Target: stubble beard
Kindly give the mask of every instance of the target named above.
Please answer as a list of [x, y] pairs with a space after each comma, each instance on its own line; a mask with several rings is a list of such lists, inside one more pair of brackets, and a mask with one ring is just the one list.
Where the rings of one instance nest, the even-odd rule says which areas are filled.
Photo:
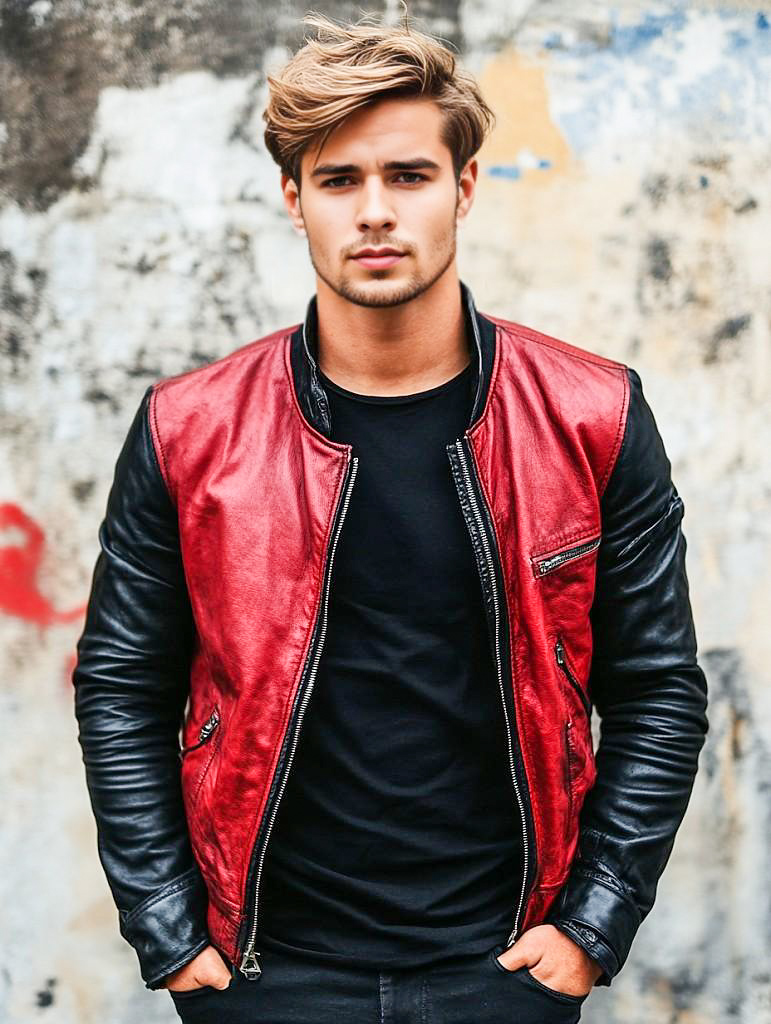
[[[310, 261], [317, 275], [334, 292], [351, 303], [368, 308], [385, 308], [397, 306], [413, 300], [431, 288], [447, 270], [455, 258], [457, 233], [455, 221], [446, 241], [445, 257], [429, 276], [425, 276], [418, 271], [413, 272], [396, 290], [387, 286], [381, 291], [360, 286], [348, 278], [343, 270], [335, 280], [315, 258], [309, 236], [308, 245]], [[389, 269], [370, 271], [371, 279], [388, 282]], [[349, 265], [346, 258], [344, 266]]]

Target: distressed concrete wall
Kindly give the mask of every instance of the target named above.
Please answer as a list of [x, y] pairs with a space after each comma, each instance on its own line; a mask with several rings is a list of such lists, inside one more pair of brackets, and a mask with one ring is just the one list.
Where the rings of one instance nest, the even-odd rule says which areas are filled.
[[[6, 0], [0, 29], [0, 565], [2, 864], [0, 868], [0, 1021], [94, 1024], [149, 1024], [176, 1019], [168, 996], [143, 989], [132, 950], [122, 941], [100, 866], [76, 738], [69, 678], [115, 457], [142, 393], [152, 380], [213, 359], [301, 315], [314, 286], [303, 242], [292, 234], [280, 203], [277, 174], [260, 141], [265, 72], [298, 40], [299, 3], [269, 2]], [[481, 154], [482, 173], [475, 211], [461, 232], [459, 265], [484, 311], [507, 316], [627, 362], [640, 371], [685, 502], [689, 573], [701, 658], [709, 679], [711, 725], [691, 805], [651, 913], [638, 933], [628, 964], [610, 989], [595, 990], [584, 1007], [586, 1024], [767, 1024], [771, 1019], [771, 877], [768, 866], [771, 781], [769, 371], [769, 270], [771, 10], [742, 4], [664, 4], [499, 0], [419, 0], [412, 12], [459, 47], [499, 115], [497, 130]], [[354, 4], [320, 3], [334, 17], [356, 16]]]

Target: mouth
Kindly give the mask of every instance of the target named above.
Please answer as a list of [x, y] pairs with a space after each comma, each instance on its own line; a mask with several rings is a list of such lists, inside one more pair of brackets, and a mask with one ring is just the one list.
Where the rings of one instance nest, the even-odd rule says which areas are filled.
[[353, 259], [362, 266], [372, 269], [383, 269], [394, 265], [404, 258], [405, 254], [397, 250], [390, 248], [375, 249], [373, 248], [367, 248], [361, 250], [353, 256]]

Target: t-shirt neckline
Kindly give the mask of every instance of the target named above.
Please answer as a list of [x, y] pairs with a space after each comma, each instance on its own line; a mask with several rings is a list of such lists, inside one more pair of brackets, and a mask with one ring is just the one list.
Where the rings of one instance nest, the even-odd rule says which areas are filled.
[[458, 373], [446, 381], [429, 389], [405, 395], [370, 395], [354, 392], [344, 388], [330, 379], [318, 368], [320, 378], [325, 387], [350, 400], [374, 404], [398, 404], [429, 399], [452, 389], [468, 377], [471, 369], [471, 361]]

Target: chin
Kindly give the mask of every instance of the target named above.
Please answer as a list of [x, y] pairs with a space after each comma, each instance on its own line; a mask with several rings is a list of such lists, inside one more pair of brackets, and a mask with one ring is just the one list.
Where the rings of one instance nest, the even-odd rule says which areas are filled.
[[341, 279], [335, 289], [340, 296], [355, 304], [370, 307], [388, 307], [400, 305], [415, 298], [425, 290], [423, 279], [414, 274], [407, 277], [389, 279], [389, 269], [369, 272], [369, 281], [355, 281], [348, 278]]

